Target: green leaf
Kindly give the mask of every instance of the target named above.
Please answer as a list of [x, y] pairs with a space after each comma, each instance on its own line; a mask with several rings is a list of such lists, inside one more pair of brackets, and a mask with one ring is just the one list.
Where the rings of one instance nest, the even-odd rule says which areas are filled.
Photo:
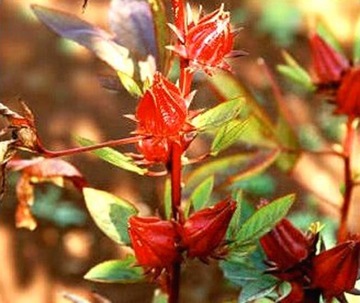
[[170, 67], [170, 60], [173, 52], [169, 52], [166, 48], [166, 46], [170, 45], [170, 39], [171, 37], [168, 25], [167, 15], [166, 14], [164, 2], [161, 0], [148, 0], [153, 16], [155, 33], [157, 46], [158, 56], [159, 58], [157, 64], [157, 70], [161, 71], [166, 76], [168, 72]]
[[165, 293], [160, 290], [161, 289], [156, 289], [154, 292], [154, 296], [152, 300], [152, 303], [167, 303], [169, 299], [169, 296]]
[[317, 22], [317, 26], [316, 30], [319, 35], [332, 47], [338, 52], [341, 54], [345, 57], [346, 57], [345, 53], [336, 37], [335, 36], [330, 30], [329, 28], [325, 23], [321, 22]]
[[268, 275], [262, 275], [260, 278], [245, 285], [242, 290], [239, 298], [238, 303], [243, 303], [252, 302], [257, 299], [262, 298], [271, 293], [276, 287], [278, 283], [278, 280], [272, 276]]
[[235, 118], [239, 114], [244, 103], [244, 98], [237, 98], [232, 100], [222, 103], [196, 116], [191, 122], [193, 126], [200, 130], [205, 130], [211, 128], [218, 127], [227, 122]]
[[137, 209], [130, 203], [107, 192], [91, 188], [84, 188], [83, 192], [87, 208], [98, 227], [110, 238], [114, 241], [121, 244], [130, 244], [130, 241], [127, 228], [128, 218], [138, 213]]
[[243, 195], [242, 190], [237, 190], [236, 193], [233, 194], [233, 199], [236, 201], [237, 205], [236, 209], [234, 213], [230, 222], [229, 227], [227, 233], [227, 238], [232, 239], [238, 231], [240, 227], [241, 217], [242, 203]]
[[120, 71], [117, 71], [117, 74], [123, 86], [132, 96], [136, 98], [140, 98], [142, 95], [143, 94], [140, 88], [134, 79], [127, 74], [124, 73]]
[[353, 60], [355, 64], [359, 63], [360, 57], [360, 17], [359, 20], [357, 22], [355, 29], [354, 41], [353, 50]]
[[125, 284], [143, 282], [144, 280], [144, 271], [141, 266], [136, 266], [136, 260], [134, 256], [128, 256], [122, 260], [112, 260], [101, 263], [92, 268], [88, 271], [84, 277], [85, 279], [98, 282], [111, 283], [123, 283]]
[[211, 176], [206, 179], [199, 185], [195, 188], [190, 197], [188, 205], [185, 210], [185, 215], [187, 216], [192, 205], [195, 211], [199, 210], [205, 207], [208, 203], [210, 199], [214, 184], [214, 176]]
[[295, 196], [294, 194], [291, 194], [280, 198], [268, 204], [261, 208], [256, 212], [248, 219], [244, 223], [241, 227], [236, 237], [236, 241], [235, 245], [238, 246], [250, 242], [254, 242], [266, 233], [270, 231], [281, 219], [285, 217], [294, 202]]
[[239, 136], [244, 130], [248, 124], [248, 120], [243, 121], [235, 120], [231, 120], [220, 128], [220, 129], [217, 133], [211, 147], [211, 155], [212, 155], [216, 156], [219, 152], [227, 148], [239, 140]]
[[279, 153], [276, 149], [271, 151], [251, 152], [221, 158], [204, 164], [190, 173], [186, 181], [186, 186], [185, 190], [191, 190], [209, 176], [215, 175], [217, 183], [216, 185], [225, 187], [244, 179], [249, 178], [261, 172], [271, 165], [276, 159]]
[[[109, 147], [105, 147], [107, 148], [102, 148], [91, 152], [105, 161], [113, 165], [129, 171], [134, 172], [138, 174], [143, 175], [147, 172], [147, 170], [136, 165], [131, 157], [126, 156], [123, 154]], [[96, 144], [90, 140], [85, 138], [77, 137], [76, 140], [79, 144], [83, 146], [88, 146]]]

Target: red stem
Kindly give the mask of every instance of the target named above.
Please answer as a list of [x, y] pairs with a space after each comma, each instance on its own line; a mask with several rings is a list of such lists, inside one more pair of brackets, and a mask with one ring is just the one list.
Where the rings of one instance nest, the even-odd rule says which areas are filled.
[[348, 227], [348, 219], [351, 202], [351, 199], [354, 186], [355, 185], [352, 178], [351, 163], [351, 154], [354, 141], [355, 137], [355, 128], [353, 124], [354, 119], [351, 117], [349, 117], [346, 125], [347, 129], [346, 130], [346, 134], [343, 145], [344, 153], [343, 152], [344, 168], [344, 183], [345, 187], [344, 196], [344, 201], [341, 210], [340, 225], [337, 238], [338, 242], [342, 242], [346, 240], [349, 232]]
[[111, 140], [89, 146], [79, 147], [63, 150], [57, 151], [53, 151], [43, 148], [42, 152], [44, 157], [49, 158], [54, 158], [72, 155], [90, 151], [96, 150], [101, 148], [110, 147], [128, 144], [135, 143], [136, 143], [140, 140], [146, 138], [145, 136], [136, 136], [134, 137]]

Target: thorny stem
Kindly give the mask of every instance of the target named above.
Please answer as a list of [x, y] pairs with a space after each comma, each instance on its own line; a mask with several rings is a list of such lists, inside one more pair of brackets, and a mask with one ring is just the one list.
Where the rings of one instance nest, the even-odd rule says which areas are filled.
[[46, 150], [48, 149], [43, 148], [42, 153], [43, 151], [43, 156], [47, 158], [55, 158], [59, 157], [68, 156], [85, 152], [96, 150], [101, 148], [118, 146], [127, 144], [136, 143], [141, 139], [143, 139], [147, 137], [145, 136], [133, 136], [135, 137], [126, 138], [111, 140], [97, 144], [95, 144], [90, 146], [78, 147], [64, 150], [56, 151]]
[[347, 224], [348, 222], [348, 218], [351, 202], [352, 192], [355, 184], [352, 179], [351, 162], [351, 154], [354, 141], [356, 133], [355, 134], [354, 118], [349, 116], [346, 126], [346, 133], [343, 145], [343, 150], [344, 172], [344, 201], [341, 209], [340, 220], [340, 225], [337, 238], [338, 242], [342, 242], [346, 240], [348, 235], [348, 228]]

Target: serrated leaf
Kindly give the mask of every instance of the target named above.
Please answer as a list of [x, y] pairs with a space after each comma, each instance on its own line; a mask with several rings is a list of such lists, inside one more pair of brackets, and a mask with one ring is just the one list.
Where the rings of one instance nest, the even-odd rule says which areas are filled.
[[[107, 148], [102, 148], [91, 152], [105, 161], [110, 163], [113, 165], [129, 171], [134, 172], [138, 174], [143, 175], [147, 172], [147, 170], [136, 165], [131, 157], [126, 156], [123, 154], [109, 147], [105, 147]], [[85, 138], [77, 137], [76, 136], [76, 140], [80, 145], [85, 146], [93, 145], [96, 143], [91, 140]]]
[[231, 120], [220, 128], [215, 137], [215, 138], [212, 143], [211, 150], [211, 155], [215, 156], [221, 151], [222, 151], [238, 141], [239, 140], [239, 136], [244, 130], [247, 126], [248, 124], [248, 120], [243, 121], [235, 120]]
[[88, 271], [84, 277], [85, 279], [98, 282], [109, 283], [123, 283], [125, 284], [143, 282], [144, 280], [144, 271], [141, 266], [136, 266], [136, 260], [134, 256], [128, 256], [122, 260], [112, 260], [101, 263], [92, 268]]
[[138, 213], [137, 209], [130, 203], [107, 192], [91, 188], [84, 188], [83, 192], [86, 205], [92, 217], [99, 228], [110, 238], [114, 241], [121, 244], [130, 244], [130, 241], [127, 228], [128, 218]]
[[260, 278], [245, 285], [242, 290], [239, 298], [238, 303], [243, 303], [252, 302], [257, 299], [264, 297], [272, 292], [276, 287], [278, 283], [278, 280], [272, 276], [268, 275], [264, 275]]
[[94, 52], [99, 58], [103, 60], [115, 69], [127, 74], [129, 77], [133, 77], [134, 73], [134, 65], [132, 60], [129, 56], [130, 54], [128, 49], [120, 45], [115, 42], [112, 35], [101, 29], [79, 18], [75, 15], [70, 14], [38, 5], [32, 5], [32, 9], [36, 16], [51, 29], [61, 36], [74, 41]]
[[170, 64], [170, 60], [173, 52], [169, 52], [166, 48], [170, 43], [171, 37], [168, 25], [167, 15], [166, 14], [164, 2], [161, 0], [148, 0], [152, 12], [153, 18], [153, 24], [155, 32], [157, 51], [158, 55], [157, 66], [157, 70], [161, 71], [164, 75], [168, 75]]
[[236, 241], [235, 246], [240, 246], [249, 242], [253, 242], [257, 241], [260, 237], [271, 230], [281, 219], [285, 217], [294, 202], [295, 196], [294, 194], [291, 194], [280, 198], [264, 206], [254, 213], [251, 217], [247, 219], [241, 227], [236, 237]]
[[208, 203], [210, 199], [214, 184], [214, 176], [211, 176], [206, 179], [199, 185], [195, 188], [190, 197], [188, 205], [185, 210], [185, 216], [187, 216], [191, 207], [192, 205], [195, 211], [196, 211], [201, 209], [205, 207]]
[[244, 103], [244, 99], [240, 97], [220, 104], [196, 116], [190, 123], [199, 130], [205, 130], [211, 128], [218, 127], [227, 122], [235, 118], [239, 114]]

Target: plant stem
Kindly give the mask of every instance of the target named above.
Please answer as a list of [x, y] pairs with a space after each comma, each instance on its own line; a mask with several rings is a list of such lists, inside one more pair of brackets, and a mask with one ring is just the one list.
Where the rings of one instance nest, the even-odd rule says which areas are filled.
[[337, 238], [338, 242], [342, 242], [346, 240], [348, 235], [348, 218], [351, 202], [352, 192], [354, 187], [354, 183], [352, 178], [351, 163], [351, 154], [354, 141], [355, 137], [355, 128], [353, 124], [355, 118], [349, 117], [346, 126], [346, 133], [343, 145], [344, 153], [343, 151], [344, 169], [344, 201], [341, 209], [340, 220], [340, 225]]
[[85, 152], [96, 150], [101, 148], [110, 147], [128, 144], [140, 142], [138, 141], [147, 137], [145, 136], [136, 136], [134, 137], [126, 138], [111, 140], [89, 146], [79, 147], [63, 150], [57, 151], [53, 151], [43, 148], [42, 152], [44, 157], [49, 158], [55, 158], [59, 157], [68, 156]]

